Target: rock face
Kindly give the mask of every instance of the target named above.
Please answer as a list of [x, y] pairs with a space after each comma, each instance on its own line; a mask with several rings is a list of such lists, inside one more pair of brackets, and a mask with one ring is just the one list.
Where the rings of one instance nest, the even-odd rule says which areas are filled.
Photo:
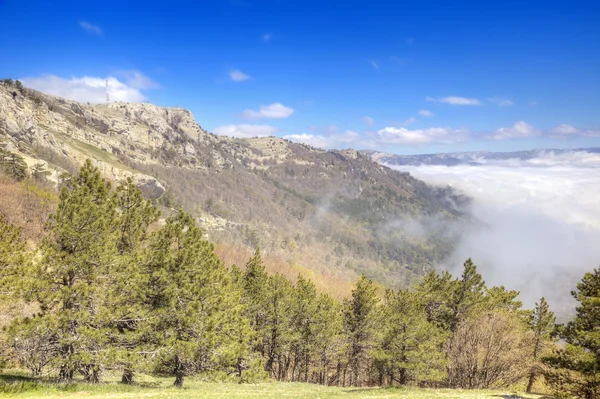
[[[93, 105], [86, 105], [29, 90], [14, 96], [12, 88], [0, 85], [0, 139], [6, 148], [21, 154], [30, 165], [39, 163], [40, 153], [60, 155], [78, 165], [88, 158], [93, 159], [106, 177], [118, 181], [130, 176], [153, 197], [160, 196], [165, 190], [162, 184], [152, 177], [130, 169], [122, 162], [124, 158], [147, 164], [160, 163], [161, 159], [153, 155], [159, 150], [169, 152], [174, 156], [196, 156], [196, 150], [191, 142], [205, 142], [210, 140], [208, 135], [195, 121], [190, 111], [177, 108], [161, 108], [151, 104], [131, 103], [113, 103]], [[60, 167], [45, 160], [45, 165], [51, 170], [56, 170]]]

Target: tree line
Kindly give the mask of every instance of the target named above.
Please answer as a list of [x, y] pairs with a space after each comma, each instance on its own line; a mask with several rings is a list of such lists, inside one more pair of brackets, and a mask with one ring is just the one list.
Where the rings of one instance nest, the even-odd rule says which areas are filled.
[[44, 239], [37, 248], [31, 248], [19, 238], [20, 230], [0, 217], [0, 268], [2, 300], [22, 304], [31, 310], [13, 318], [3, 334], [3, 362], [26, 368], [34, 375], [54, 376], [58, 382], [68, 383], [78, 375], [91, 384], [100, 382], [105, 372], [120, 372], [124, 383], [134, 383], [137, 373], [154, 373], [173, 376], [175, 386], [182, 387], [186, 376], [205, 374], [214, 378], [234, 378], [242, 382], [269, 378], [339, 386], [414, 385], [434, 387], [487, 388], [523, 384], [530, 392], [536, 380], [543, 379], [556, 390], [588, 398], [599, 397], [600, 387], [600, 269], [586, 274], [573, 293], [579, 303], [574, 320], [565, 325], [555, 325], [555, 318], [543, 297], [532, 310], [524, 310], [516, 291], [487, 286], [472, 260], [465, 261], [462, 274], [456, 278], [448, 272], [431, 272], [411, 289], [386, 290], [363, 275], [356, 283], [351, 297], [340, 301], [318, 291], [311, 281], [301, 276], [294, 283], [282, 275], [266, 273], [258, 248], [243, 268], [225, 266], [191, 216], [180, 210], [161, 222], [159, 212], [129, 179], [115, 187], [103, 178], [89, 160], [76, 176], [63, 176], [58, 208], [49, 218]]

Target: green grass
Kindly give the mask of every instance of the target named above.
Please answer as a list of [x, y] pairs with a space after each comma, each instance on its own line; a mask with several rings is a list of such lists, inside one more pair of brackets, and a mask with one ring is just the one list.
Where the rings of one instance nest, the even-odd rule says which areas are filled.
[[172, 387], [173, 378], [141, 377], [137, 386], [127, 386], [113, 382], [108, 382], [97, 385], [91, 385], [76, 383], [66, 385], [54, 384], [16, 374], [10, 375], [0, 375], [0, 397], [33, 398], [74, 398], [78, 397], [93, 398], [148, 398], [159, 399], [174, 398], [189, 399], [193, 398], [206, 399], [210, 398], [237, 399], [289, 398], [308, 399], [335, 399], [339, 398], [362, 399], [400, 399], [435, 398], [478, 399], [488, 398], [492, 399], [507, 398], [540, 398], [540, 395], [527, 395], [509, 390], [460, 390], [438, 389], [400, 388], [350, 388], [326, 387], [312, 384], [294, 383], [279, 383], [275, 382], [255, 384], [219, 383], [202, 382], [191, 378], [187, 379], [182, 390]]

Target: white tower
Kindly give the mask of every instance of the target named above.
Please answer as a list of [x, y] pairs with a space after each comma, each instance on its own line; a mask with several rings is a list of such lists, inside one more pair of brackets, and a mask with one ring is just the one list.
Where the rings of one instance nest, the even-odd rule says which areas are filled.
[[106, 78], [106, 101], [109, 102], [110, 100], [109, 96], [108, 83], [108, 78]]

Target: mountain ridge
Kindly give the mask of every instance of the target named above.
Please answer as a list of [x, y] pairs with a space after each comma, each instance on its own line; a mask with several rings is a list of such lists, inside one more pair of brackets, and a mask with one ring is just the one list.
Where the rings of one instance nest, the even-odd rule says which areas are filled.
[[63, 171], [73, 172], [86, 159], [92, 159], [106, 177], [114, 181], [132, 177], [147, 196], [163, 206], [167, 214], [171, 208], [180, 206], [192, 213], [212, 240], [220, 244], [242, 245], [250, 249], [258, 246], [289, 265], [297, 273], [314, 273], [352, 280], [358, 275], [365, 274], [388, 286], [404, 286], [434, 267], [451, 252], [454, 236], [438, 231], [433, 219], [463, 220], [466, 216], [459, 207], [469, 199], [447, 188], [431, 187], [406, 173], [394, 171], [371, 160], [368, 155], [354, 150], [322, 150], [274, 137], [243, 139], [213, 135], [201, 127], [190, 111], [180, 108], [163, 108], [151, 104], [131, 103], [83, 104], [27, 89], [16, 94], [12, 88], [0, 85], [0, 140], [4, 149], [22, 156], [30, 169], [43, 168], [54, 183], [58, 182]]

